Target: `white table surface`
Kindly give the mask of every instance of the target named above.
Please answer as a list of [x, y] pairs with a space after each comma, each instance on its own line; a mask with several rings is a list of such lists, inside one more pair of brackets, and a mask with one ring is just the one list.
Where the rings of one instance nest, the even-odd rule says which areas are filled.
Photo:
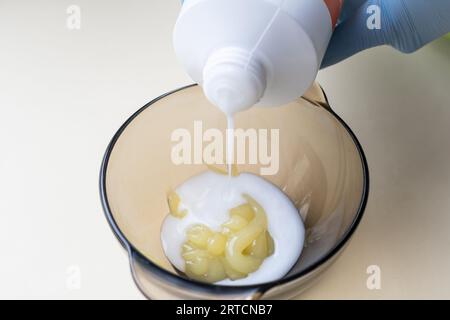
[[[171, 43], [171, 33], [179, 8], [177, 0], [137, 1], [76, 0], [72, 1], [19, 1], [5, 0], [0, 3], [0, 250], [0, 298], [73, 298], [142, 299], [131, 278], [127, 257], [111, 231], [102, 213], [97, 185], [100, 164], [107, 144], [116, 130], [131, 113], [154, 97], [191, 82], [175, 59]], [[319, 80], [325, 89], [333, 107], [353, 129], [365, 149], [371, 171], [371, 193], [365, 217], [349, 247], [319, 283], [298, 298], [450, 298], [450, 42], [439, 41], [408, 57], [385, 47], [372, 50], [320, 73]], [[71, 31], [66, 28], [66, 9], [73, 3], [82, 8], [82, 30]], [[373, 291], [366, 289], [366, 267], [376, 264], [381, 268], [382, 289]], [[69, 286], [71, 266], [79, 268], [81, 277], [80, 289]]]

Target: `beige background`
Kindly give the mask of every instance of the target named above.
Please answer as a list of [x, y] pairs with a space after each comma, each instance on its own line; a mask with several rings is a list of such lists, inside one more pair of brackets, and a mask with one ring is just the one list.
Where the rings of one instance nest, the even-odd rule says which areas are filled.
[[[100, 298], [125, 299], [142, 298], [131, 279], [127, 258], [104, 219], [99, 200], [97, 184], [99, 168], [104, 151], [111, 137], [124, 120], [139, 107], [158, 95], [190, 82], [175, 58], [171, 44], [171, 31], [179, 9], [178, 0], [108, 1], [104, 0], [16, 1], [0, 0], [0, 7], [0, 261], [0, 298]], [[350, 246], [319, 283], [299, 298], [450, 298], [450, 61], [450, 42], [441, 40], [412, 55], [406, 56], [387, 48], [374, 49], [320, 73], [319, 78], [334, 108], [354, 130], [366, 151], [371, 171], [371, 194], [365, 217]], [[82, 30], [70, 32], [66, 27], [66, 9], [72, 3], [82, 8]], [[382, 290], [372, 292], [366, 288], [366, 268], [374, 263], [382, 269]], [[71, 265], [81, 270], [81, 287], [76, 291], [66, 285]]]

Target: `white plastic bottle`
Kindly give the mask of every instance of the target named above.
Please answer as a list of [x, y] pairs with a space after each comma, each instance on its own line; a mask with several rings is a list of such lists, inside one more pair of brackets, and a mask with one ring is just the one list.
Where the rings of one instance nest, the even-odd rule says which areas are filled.
[[209, 100], [229, 115], [256, 105], [261, 106], [278, 106], [289, 102], [297, 98], [305, 92], [315, 80], [342, 6], [342, 0], [186, 0], [175, 27], [174, 36], [174, 45], [177, 56], [193, 80], [202, 86]]

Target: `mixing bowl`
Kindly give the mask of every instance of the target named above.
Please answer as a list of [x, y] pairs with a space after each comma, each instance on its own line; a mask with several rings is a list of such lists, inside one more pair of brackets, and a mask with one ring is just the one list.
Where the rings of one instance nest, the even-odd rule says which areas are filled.
[[[193, 85], [166, 94], [150, 102], [130, 117], [114, 136], [106, 152], [101, 169], [100, 182], [101, 199], [107, 219], [113, 231], [128, 253], [133, 277], [138, 287], [148, 299], [284, 299], [296, 296], [311, 285], [335, 260], [348, 243], [362, 217], [368, 195], [369, 178], [367, 165], [362, 148], [349, 128], [331, 109], [325, 95], [319, 85], [315, 84], [304, 96], [287, 105], [274, 108], [253, 108], [236, 116], [236, 128], [279, 130], [279, 171], [264, 177], [286, 193], [297, 207], [306, 227], [306, 237], [303, 251], [299, 260], [287, 275], [277, 281], [246, 286], [223, 286], [203, 283], [191, 280], [178, 273], [165, 257], [160, 240], [160, 230], [163, 220], [169, 211], [166, 197], [168, 192], [189, 178], [208, 169], [206, 165], [198, 162], [175, 164], [173, 160], [174, 133], [181, 129], [193, 135], [193, 146], [200, 141], [194, 123], [201, 123], [203, 131], [213, 127], [223, 133], [226, 128], [226, 117], [206, 100], [200, 87]], [[239, 170], [259, 174], [264, 163], [249, 162], [239, 165]]]

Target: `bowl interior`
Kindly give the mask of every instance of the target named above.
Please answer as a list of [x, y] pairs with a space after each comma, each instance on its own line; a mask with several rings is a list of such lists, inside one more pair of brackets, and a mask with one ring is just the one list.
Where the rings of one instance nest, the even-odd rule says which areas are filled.
[[[275, 174], [263, 176], [282, 189], [297, 206], [307, 229], [305, 246], [301, 258], [288, 275], [299, 274], [325, 257], [336, 247], [341, 244], [360, 213], [366, 190], [366, 180], [365, 164], [355, 139], [338, 118], [328, 109], [303, 98], [284, 106], [275, 108], [254, 108], [237, 115], [235, 123], [237, 129], [279, 129], [279, 169]], [[198, 86], [191, 86], [165, 96], [143, 109], [127, 122], [115, 138], [107, 158], [104, 195], [114, 222], [124, 237], [146, 258], [163, 269], [176, 273], [163, 252], [160, 239], [160, 230], [163, 220], [168, 213], [167, 193], [191, 176], [207, 170], [207, 165], [198, 163], [175, 165], [171, 153], [176, 142], [172, 139], [175, 131], [181, 129], [192, 134], [192, 153], [198, 140], [198, 125], [200, 120], [203, 133], [212, 127], [224, 133], [226, 126], [226, 117], [207, 101]], [[248, 158], [246, 163], [238, 166], [239, 170], [258, 174], [269, 166], [260, 159], [251, 164]]]

